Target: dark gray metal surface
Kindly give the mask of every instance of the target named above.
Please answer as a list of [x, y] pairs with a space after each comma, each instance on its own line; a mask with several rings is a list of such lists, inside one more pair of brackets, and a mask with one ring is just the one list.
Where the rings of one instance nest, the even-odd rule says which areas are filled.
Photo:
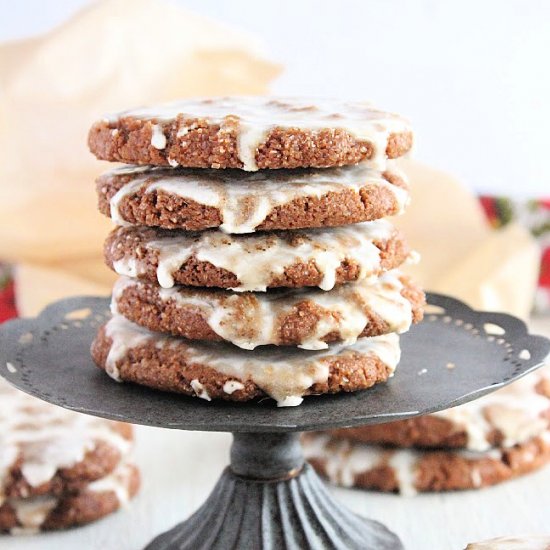
[[[402, 337], [402, 360], [393, 379], [366, 391], [330, 396], [307, 397], [299, 407], [277, 408], [272, 400], [243, 404], [213, 402], [156, 391], [134, 385], [116, 383], [94, 365], [88, 350], [98, 327], [108, 315], [108, 299], [94, 297], [72, 298], [52, 304], [37, 318], [11, 321], [0, 326], [0, 374], [16, 387], [43, 400], [80, 412], [140, 424], [179, 429], [242, 432], [271, 432], [300, 431], [385, 422], [447, 408], [483, 395], [537, 368], [550, 350], [549, 339], [528, 334], [524, 323], [508, 315], [474, 311], [457, 300], [439, 295], [429, 295], [429, 303], [441, 309], [439, 313], [427, 313], [424, 321]], [[486, 322], [500, 326], [505, 334], [492, 336], [483, 329]]]
[[301, 474], [287, 481], [271, 482], [260, 482], [239, 477], [227, 469], [202, 507], [186, 521], [156, 538], [147, 546], [146, 550], [225, 550], [229, 549], [280, 550], [324, 549], [353, 550], [403, 550], [403, 546], [397, 537], [380, 523], [357, 516], [336, 502], [310, 466], [306, 464]]
[[310, 465], [305, 464], [298, 433], [235, 433], [231, 450], [231, 465], [224, 472], [208, 499], [190, 518], [157, 537], [147, 546], [146, 550], [224, 550], [228, 549], [281, 550], [323, 549], [346, 550], [403, 550], [403, 546], [397, 536], [380, 523], [357, 516], [334, 500]]
[[231, 468], [234, 474], [250, 479], [269, 481], [277, 481], [294, 477], [302, 468], [304, 464], [304, 458], [299, 434], [295, 432], [277, 433], [241, 433], [233, 433], [233, 443], [231, 449]]

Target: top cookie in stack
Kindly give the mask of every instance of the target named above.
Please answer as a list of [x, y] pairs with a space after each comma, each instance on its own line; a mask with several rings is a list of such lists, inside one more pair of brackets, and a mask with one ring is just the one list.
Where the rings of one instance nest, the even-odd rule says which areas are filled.
[[397, 269], [411, 254], [402, 236], [383, 217], [403, 212], [409, 199], [406, 177], [387, 161], [409, 152], [413, 135], [407, 122], [398, 116], [380, 111], [365, 103], [243, 97], [184, 101], [155, 108], [128, 111], [94, 124], [89, 135], [89, 147], [98, 158], [135, 164], [106, 173], [96, 180], [100, 211], [118, 224], [105, 243], [106, 264], [123, 277], [116, 284], [112, 300], [113, 318], [99, 332], [91, 351], [96, 362], [114, 378], [201, 397], [242, 401], [269, 395], [281, 405], [299, 405], [303, 395], [365, 389], [392, 376], [400, 356], [398, 336], [422, 317], [423, 292]]
[[412, 146], [413, 134], [408, 122], [396, 115], [377, 110], [369, 103], [261, 97], [250, 96], [187, 100], [155, 107], [127, 111], [95, 123], [91, 129], [88, 140], [91, 151], [100, 159], [124, 163], [223, 169], [236, 168], [251, 171], [263, 169], [324, 168], [352, 165], [362, 162], [379, 170], [385, 169], [387, 159], [393, 159], [408, 153]]

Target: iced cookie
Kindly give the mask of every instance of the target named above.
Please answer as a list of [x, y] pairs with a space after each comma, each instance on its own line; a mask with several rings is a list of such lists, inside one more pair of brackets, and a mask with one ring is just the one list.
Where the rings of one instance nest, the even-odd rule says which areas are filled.
[[181, 338], [170, 337], [149, 331], [132, 323], [120, 315], [116, 315], [100, 329], [92, 346], [92, 356], [96, 364], [116, 380], [138, 383], [153, 388], [196, 396], [207, 400], [218, 399], [245, 401], [267, 395], [276, 400], [279, 406], [291, 406], [300, 404], [304, 395], [361, 390], [386, 380], [393, 374], [400, 358], [399, 337], [395, 334], [360, 339], [352, 347], [336, 345], [321, 351], [310, 351], [293, 348], [262, 347], [252, 352], [224, 343], [191, 343]]
[[138, 227], [116, 228], [107, 239], [104, 248], [106, 263], [118, 274], [159, 283], [164, 289], [176, 285], [228, 288], [238, 291], [264, 291], [268, 288], [317, 286], [328, 291], [337, 284], [364, 279], [397, 267], [410, 257], [410, 250], [399, 232], [384, 219], [340, 228], [262, 233], [247, 235], [227, 235], [217, 230], [195, 233]]
[[329, 342], [339, 341], [347, 345], [352, 344], [360, 337], [370, 337], [395, 332], [402, 333], [408, 330], [412, 322], [421, 320], [424, 294], [415, 284], [397, 272], [391, 271], [372, 281], [365, 280], [337, 287], [327, 292], [317, 289], [292, 289], [274, 290], [267, 293], [234, 293], [218, 289], [201, 289], [181, 286], [164, 289], [155, 284], [125, 277], [119, 279], [113, 289], [112, 311], [123, 315], [129, 320], [153, 331], [164, 332], [194, 340], [227, 341], [247, 350], [266, 345], [290, 345], [312, 350], [327, 348]]
[[493, 485], [536, 470], [550, 461], [550, 432], [546, 432], [515, 446], [507, 448], [498, 448], [478, 453], [462, 450], [433, 450], [389, 449], [332, 437], [326, 434], [305, 434], [303, 439], [306, 458], [320, 474], [336, 485], [412, 495], [419, 492], [477, 489]]
[[334, 167], [364, 162], [378, 169], [384, 169], [387, 159], [400, 157], [412, 149], [413, 135], [409, 122], [397, 115], [381, 111], [366, 102], [348, 102], [336, 100], [312, 100], [304, 98], [282, 98], [251, 96], [185, 100], [168, 104], [125, 111], [96, 122], [89, 131], [88, 142], [90, 149], [98, 159], [135, 164], [165, 165], [202, 168], [237, 168], [249, 171], [269, 168]]
[[32, 534], [42, 531], [63, 529], [85, 524], [95, 521], [117, 510], [135, 496], [139, 488], [140, 480], [139, 472], [136, 467], [124, 461], [111, 473], [105, 477], [83, 485], [78, 490], [54, 496], [49, 495], [26, 498], [11, 498], [4, 501], [0, 506], [0, 532], [5, 532], [13, 534]]
[[333, 435], [367, 443], [375, 443], [405, 447], [439, 447], [462, 448], [474, 451], [485, 451], [495, 446], [510, 447], [523, 443], [549, 429], [550, 425], [550, 378], [547, 371], [537, 371], [495, 392], [463, 405], [428, 415], [384, 424], [331, 431]]
[[218, 227], [226, 233], [249, 233], [261, 230], [278, 230], [336, 226], [368, 221], [402, 213], [410, 200], [405, 177], [397, 171], [381, 173], [359, 166], [324, 170], [289, 170], [249, 173], [237, 170], [179, 170], [145, 167], [124, 167], [102, 175], [96, 182], [99, 210], [119, 225], [141, 225], [172, 229], [201, 230]]
[[102, 477], [112, 472], [132, 448], [132, 428], [128, 425], [76, 413], [48, 404], [14, 389], [0, 379], [0, 505], [6, 498], [45, 495], [56, 495]]

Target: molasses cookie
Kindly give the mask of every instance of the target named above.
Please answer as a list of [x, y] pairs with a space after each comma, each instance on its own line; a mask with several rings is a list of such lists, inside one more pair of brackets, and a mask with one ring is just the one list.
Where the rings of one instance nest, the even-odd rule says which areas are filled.
[[153, 331], [164, 332], [194, 340], [226, 341], [248, 350], [265, 345], [292, 345], [311, 350], [327, 348], [329, 342], [339, 341], [348, 345], [355, 343], [358, 337], [370, 337], [395, 332], [402, 333], [408, 330], [412, 322], [417, 322], [422, 318], [423, 292], [406, 277], [392, 271], [384, 274], [374, 281], [364, 280], [337, 287], [327, 292], [317, 289], [285, 289], [262, 293], [235, 293], [218, 289], [204, 289], [179, 286], [165, 289], [153, 283], [123, 277], [118, 280], [113, 289], [112, 310], [137, 324]]
[[410, 200], [405, 177], [397, 171], [379, 173], [359, 165], [353, 167], [324, 170], [288, 170], [249, 173], [237, 170], [216, 170], [168, 169], [145, 167], [123, 167], [102, 175], [96, 182], [99, 210], [119, 225], [139, 225], [196, 231], [218, 227], [226, 233], [248, 233], [261, 230], [281, 230], [344, 225], [373, 220], [402, 213]]
[[335, 345], [323, 351], [309, 351], [293, 348], [262, 347], [252, 352], [224, 343], [190, 343], [186, 340], [154, 333], [132, 323], [117, 314], [100, 329], [91, 350], [95, 363], [116, 380], [132, 382], [162, 390], [196, 396], [206, 400], [218, 399], [245, 401], [267, 395], [276, 400], [279, 406], [300, 405], [303, 395], [332, 393], [365, 389], [388, 379], [393, 373], [400, 359], [399, 337], [395, 334], [360, 339], [352, 346]]
[[6, 498], [24, 498], [43, 495], [57, 495], [108, 475], [131, 450], [133, 437], [131, 426], [69, 411], [49, 404], [17, 390], [0, 380], [0, 505]]
[[336, 167], [364, 162], [377, 169], [385, 169], [386, 159], [397, 158], [407, 153], [413, 145], [413, 135], [409, 123], [398, 115], [380, 111], [367, 102], [264, 97], [227, 97], [207, 99], [190, 99], [153, 107], [135, 109], [116, 114], [95, 123], [89, 132], [88, 143], [91, 151], [98, 159], [125, 163], [204, 168], [236, 168], [248, 171], [285, 168]]
[[474, 451], [485, 451], [495, 446], [510, 447], [523, 443], [544, 432], [550, 428], [550, 378], [547, 371], [543, 369], [530, 374], [503, 388], [478, 399], [453, 408], [423, 416], [377, 425], [345, 429], [337, 429], [330, 432], [334, 436], [367, 443], [375, 443], [403, 447], [436, 448], [463, 448]]
[[489, 451], [478, 453], [462, 450], [435, 450], [389, 449], [332, 437], [326, 434], [305, 434], [303, 439], [306, 458], [320, 474], [336, 485], [412, 495], [419, 492], [477, 489], [493, 485], [536, 470], [550, 461], [550, 432], [546, 431], [520, 444], [506, 448], [496, 448]]
[[268, 288], [317, 286], [324, 290], [330, 290], [337, 284], [365, 279], [397, 267], [410, 257], [410, 250], [399, 232], [384, 219], [345, 227], [238, 235], [226, 235], [220, 231], [212, 230], [198, 233], [139, 227], [116, 228], [106, 240], [104, 248], [106, 263], [118, 274], [159, 283], [164, 289], [176, 285], [228, 288], [239, 292], [250, 291], [264, 291]]
[[0, 532], [15, 534], [31, 534], [43, 531], [64, 529], [90, 523], [114, 512], [135, 496], [139, 488], [140, 480], [139, 472], [136, 467], [124, 461], [111, 473], [105, 477], [86, 484], [75, 491], [65, 493], [55, 496], [49, 495], [26, 498], [8, 498], [0, 506]]

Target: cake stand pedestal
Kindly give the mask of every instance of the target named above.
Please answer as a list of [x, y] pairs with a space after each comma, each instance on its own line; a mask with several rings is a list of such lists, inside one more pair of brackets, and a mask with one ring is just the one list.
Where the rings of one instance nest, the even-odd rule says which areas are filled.
[[398, 538], [380, 523], [354, 515], [335, 501], [309, 465], [305, 464], [299, 441], [301, 431], [387, 422], [445, 409], [480, 397], [509, 383], [541, 366], [550, 349], [550, 340], [528, 334], [525, 324], [516, 318], [504, 314], [475, 311], [455, 299], [443, 295], [429, 294], [425, 321], [401, 337], [402, 360], [393, 379], [368, 390], [356, 393], [307, 397], [300, 407], [276, 408], [271, 400], [241, 404], [203, 401], [127, 384], [117, 384], [94, 366], [88, 351], [98, 326], [109, 316], [108, 299], [89, 297], [72, 298], [49, 305], [38, 318], [13, 320], [0, 326], [0, 373], [15, 387], [43, 400], [79, 412], [131, 423], [177, 429], [234, 432], [231, 462], [204, 505], [188, 519], [155, 539], [146, 547], [150, 550], [251, 548], [258, 549], [325, 548], [395, 550], [404, 548]]

